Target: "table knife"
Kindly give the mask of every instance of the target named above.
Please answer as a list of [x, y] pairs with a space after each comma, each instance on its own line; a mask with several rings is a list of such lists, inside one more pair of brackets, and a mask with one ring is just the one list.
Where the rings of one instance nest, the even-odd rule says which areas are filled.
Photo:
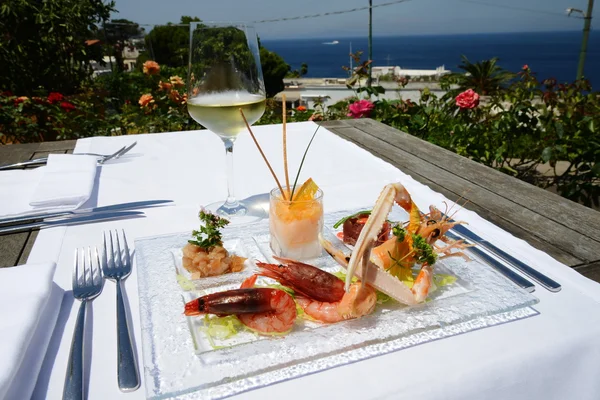
[[[476, 247], [470, 247], [466, 250], [474, 254], [488, 264], [498, 272], [510, 280], [515, 284], [530, 293], [535, 291], [535, 285], [530, 281], [526, 279], [483, 251]], [[463, 237], [450, 232], [446, 232], [445, 236], [449, 237], [450, 239], [457, 240], [462, 239], [467, 244], [472, 244]]]
[[173, 200], [149, 200], [145, 201], [131, 202], [78, 210], [64, 211], [54, 211], [37, 213], [14, 217], [0, 218], [0, 227], [19, 225], [43, 219], [55, 218], [91, 214], [100, 213], [123, 210], [144, 208], [161, 204], [171, 203]]
[[557, 292], [561, 290], [561, 285], [552, 279], [512, 256], [497, 247], [489, 242], [483, 239], [462, 225], [457, 225], [452, 228], [452, 230], [465, 238], [470, 240], [475, 244], [484, 248], [513, 268], [526, 275], [551, 292]]
[[70, 218], [66, 218], [50, 221], [42, 221], [15, 226], [10, 226], [0, 227], [0, 234], [5, 234], [14, 233], [36, 229], [40, 229], [58, 226], [66, 226], [97, 222], [109, 221], [109, 220], [140, 217], [146, 216], [142, 211], [117, 211], [112, 213], [104, 212], [106, 213], [86, 214]]

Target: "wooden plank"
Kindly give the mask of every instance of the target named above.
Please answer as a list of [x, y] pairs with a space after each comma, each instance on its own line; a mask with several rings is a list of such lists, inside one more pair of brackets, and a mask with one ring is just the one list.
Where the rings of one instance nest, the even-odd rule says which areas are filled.
[[28, 231], [9, 235], [0, 236], [0, 267], [8, 267], [17, 265], [17, 264], [22, 253], [29, 235]]
[[600, 282], [600, 260], [598, 261], [574, 268], [575, 270], [588, 278], [597, 282]]
[[35, 231], [30, 231], [27, 239], [24, 245], [23, 250], [16, 265], [22, 265], [26, 263], [30, 253], [36, 240], [39, 233], [38, 229]]
[[54, 152], [63, 152], [70, 149], [70, 150], [74, 149], [76, 144], [76, 140], [64, 140], [66, 141], [47, 142], [41, 143], [40, 146], [39, 151]]
[[39, 148], [39, 144], [37, 142], [36, 144], [20, 145], [0, 145], [0, 165], [19, 162], [29, 160], [32, 154]]
[[515, 178], [456, 154], [391, 127], [370, 119], [360, 119], [352, 121], [353, 126], [384, 141], [390, 145], [401, 149], [435, 165], [453, 174], [460, 176], [473, 183], [545, 217], [555, 221], [596, 241], [600, 250], [600, 213], [582, 205], [573, 202], [560, 196]]
[[[595, 243], [590, 239], [576, 232], [565, 234], [566, 228], [553, 221], [544, 218], [499, 196], [466, 180], [419, 158], [398, 148], [392, 148], [386, 143], [355, 128], [338, 128], [331, 130], [343, 137], [348, 138], [379, 157], [389, 162], [418, 180], [422, 177], [431, 182], [436, 182], [436, 188], [431, 188], [454, 200], [463, 195], [469, 189], [469, 198], [473, 204], [488, 212], [483, 214], [496, 224], [512, 233], [523, 235], [523, 231], [527, 231], [528, 235], [522, 238], [532, 244], [536, 243], [539, 248], [568, 265], [576, 265], [598, 257], [592, 250]], [[544, 233], [548, 230], [558, 230], [564, 234], [555, 243], [548, 243], [547, 237], [539, 234], [540, 230]], [[523, 221], [535, 222], [540, 229], [530, 229]], [[520, 219], [513, 220], [506, 218], [506, 214], [521, 214]], [[514, 225], [521, 227], [520, 232], [514, 230]], [[473, 205], [466, 208], [474, 210]], [[537, 239], [532, 241], [532, 237]]]

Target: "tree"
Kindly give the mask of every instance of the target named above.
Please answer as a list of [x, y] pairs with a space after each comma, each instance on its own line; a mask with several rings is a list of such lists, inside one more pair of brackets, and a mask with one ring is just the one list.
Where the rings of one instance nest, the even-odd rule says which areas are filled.
[[4, 1], [0, 7], [0, 35], [3, 39], [0, 43], [0, 88], [9, 90], [20, 95], [31, 95], [41, 87], [47, 91], [58, 91], [66, 94], [73, 93], [91, 76], [92, 71], [90, 61], [101, 61], [103, 55], [87, 45], [85, 41], [98, 37], [98, 24], [109, 18], [110, 12], [115, 11], [113, 2], [70, 0], [48, 0], [44, 1], [10, 0]]
[[115, 57], [117, 71], [121, 72], [124, 71], [123, 52], [126, 48], [133, 49], [134, 45], [131, 39], [142, 37], [145, 29], [140, 28], [138, 24], [126, 19], [116, 19], [104, 24], [103, 35], [108, 45], [111, 49], [110, 54]]
[[284, 86], [283, 79], [289, 71], [289, 65], [285, 63], [284, 59], [276, 53], [268, 50], [264, 47], [260, 46], [260, 56], [267, 97], [272, 97], [284, 90]]
[[192, 22], [200, 22], [199, 17], [182, 16], [179, 24], [168, 23], [167, 25], [155, 26], [145, 38], [147, 51], [149, 52], [150, 58], [162, 65], [166, 65], [176, 67], [187, 66], [189, 57], [190, 38], [188, 25]]
[[308, 64], [306, 63], [302, 63], [300, 69], [301, 70], [295, 70], [291, 71], [291, 67], [288, 66], [288, 72], [286, 76], [286, 77], [291, 78], [300, 78], [304, 76], [308, 73]]
[[516, 75], [504, 69], [497, 65], [498, 58], [493, 58], [489, 60], [485, 60], [475, 63], [471, 63], [466, 56], [463, 55], [461, 64], [459, 68], [465, 71], [465, 74], [450, 74], [447, 78], [459, 85], [460, 90], [472, 89], [482, 95], [488, 95], [496, 93], [508, 84]]
[[[179, 25], [172, 25], [156, 26], [146, 37], [146, 47], [151, 59], [162, 65], [174, 67], [188, 66], [190, 42], [189, 26], [180, 26], [189, 24], [193, 22], [202, 22], [196, 17], [182, 16]], [[284, 89], [283, 79], [289, 70], [289, 66], [285, 62], [281, 56], [264, 48], [259, 39], [260, 56], [267, 97], [271, 97]], [[203, 48], [204, 57], [219, 57], [219, 41], [241, 40], [234, 35], [237, 30], [223, 28], [219, 34], [209, 43], [204, 43]], [[240, 46], [238, 51], [233, 56], [240, 60], [246, 57], [247, 46]], [[198, 29], [203, 29], [201, 24]]]

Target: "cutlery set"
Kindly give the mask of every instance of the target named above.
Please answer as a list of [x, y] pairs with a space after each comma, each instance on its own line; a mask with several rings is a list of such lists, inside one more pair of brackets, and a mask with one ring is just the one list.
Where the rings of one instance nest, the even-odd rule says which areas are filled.
[[[102, 165], [108, 161], [118, 159], [129, 151], [136, 146], [137, 142], [131, 143], [131, 145], [123, 147], [114, 153], [109, 155], [105, 155], [93, 153], [76, 153], [73, 155], [83, 155], [94, 156], [98, 158], [97, 161], [98, 165]], [[44, 165], [48, 162], [48, 157], [40, 158], [17, 163], [2, 165], [0, 167], [0, 171], [14, 169], [31, 166], [39, 166]]]
[[121, 284], [131, 273], [131, 256], [124, 230], [120, 234], [116, 231], [104, 232], [103, 241], [102, 257], [100, 257], [97, 247], [76, 250], [73, 275], [73, 296], [81, 302], [74, 331], [63, 391], [63, 399], [69, 400], [85, 398], [84, 386], [84, 332], [87, 304], [91, 302], [102, 293], [105, 278], [115, 281], [117, 292], [117, 332], [118, 354], [117, 379], [120, 390], [124, 392], [129, 392], [138, 389], [140, 385], [139, 373], [128, 322]]
[[149, 200], [117, 204], [113, 205], [70, 211], [63, 211], [59, 212], [53, 211], [40, 213], [30, 214], [24, 216], [14, 217], [0, 218], [0, 234], [4, 234], [20, 232], [38, 228], [40, 229], [57, 226], [75, 225], [84, 223], [97, 222], [126, 218], [139, 217], [143, 217], [144, 213], [140, 211], [125, 211], [172, 203], [172, 200]]

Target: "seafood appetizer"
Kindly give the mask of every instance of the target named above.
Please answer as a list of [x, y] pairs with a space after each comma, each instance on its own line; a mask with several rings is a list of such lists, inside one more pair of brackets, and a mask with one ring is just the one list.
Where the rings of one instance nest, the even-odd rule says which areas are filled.
[[[352, 254], [349, 258], [326, 240], [321, 239], [323, 246], [347, 271], [345, 289], [348, 293], [351, 288], [351, 280], [354, 275], [403, 304], [412, 305], [424, 302], [433, 286], [433, 270], [435, 262], [440, 258], [455, 256], [465, 256], [460, 250], [468, 246], [461, 240], [455, 241], [446, 237], [445, 233], [454, 226], [463, 222], [452, 221], [432, 205], [428, 214], [421, 213], [404, 186], [399, 183], [385, 185], [368, 218], [361, 229]], [[387, 223], [387, 217], [394, 203], [398, 205], [409, 213], [409, 222], [395, 226], [391, 229], [392, 237], [380, 243], [382, 227]], [[413, 279], [412, 268], [419, 265], [419, 273]], [[460, 252], [450, 252], [457, 248]]]
[[[377, 300], [376, 292], [372, 287], [356, 282], [352, 283], [348, 292], [344, 291], [344, 282], [334, 275], [313, 266], [292, 260], [275, 257], [280, 264], [257, 263], [259, 271], [244, 281], [240, 288], [206, 295], [186, 303], [184, 312], [186, 316], [196, 316], [211, 314], [221, 317], [235, 315], [244, 326], [257, 333], [267, 335], [289, 333], [297, 317], [297, 305], [310, 320], [325, 323], [333, 323], [368, 315], [374, 311]], [[255, 287], [258, 276], [264, 276], [275, 280], [293, 291], [293, 296], [283, 290], [270, 287]]]
[[193, 239], [189, 241], [183, 249], [183, 266], [187, 271], [191, 273], [191, 279], [196, 279], [204, 277], [220, 275], [231, 272], [238, 272], [243, 269], [246, 258], [231, 254], [224, 248], [220, 229], [229, 224], [229, 221], [204, 210], [199, 211], [199, 218], [203, 223], [199, 231], [193, 231]]

